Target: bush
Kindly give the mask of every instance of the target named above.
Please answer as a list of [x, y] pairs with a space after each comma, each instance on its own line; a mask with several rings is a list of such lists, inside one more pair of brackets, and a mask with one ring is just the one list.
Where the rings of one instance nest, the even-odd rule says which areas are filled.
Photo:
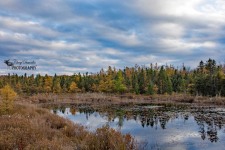
[[130, 134], [123, 135], [119, 132], [111, 128], [108, 127], [110, 126], [103, 126], [102, 128], [98, 128], [94, 134], [89, 138], [87, 143], [89, 144], [87, 149], [100, 150], [98, 149], [105, 150], [111, 149], [116, 150], [128, 150], [137, 149], [137, 146], [134, 140], [134, 138], [132, 138]]

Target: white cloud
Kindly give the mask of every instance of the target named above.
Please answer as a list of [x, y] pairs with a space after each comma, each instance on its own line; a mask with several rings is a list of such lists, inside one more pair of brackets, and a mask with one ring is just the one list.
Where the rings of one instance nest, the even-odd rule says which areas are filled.
[[158, 1], [150, 0], [135, 0], [133, 1], [134, 5], [133, 6], [137, 8], [138, 8], [139, 11], [147, 15], [166, 16], [178, 16], [176, 17], [191, 15], [197, 15], [199, 14], [197, 10], [196, 12], [195, 6], [196, 7], [204, 0], [191, 0], [187, 1], [179, 0], [172, 0], [174, 1], [168, 0], [156, 0]]
[[[104, 32], [102, 32], [103, 36], [108, 39], [118, 42], [123, 45], [130, 46], [137, 46], [141, 44], [141, 41], [140, 41], [135, 33], [125, 33], [125, 32], [114, 29], [111, 29], [107, 27]], [[99, 31], [102, 31], [101, 28]]]
[[123, 50], [118, 50], [114, 48], [105, 48], [102, 53], [103, 53], [115, 56], [123, 56], [127, 55], [127, 53], [122, 51]]
[[177, 60], [169, 57], [164, 56], [160, 56], [148, 54], [149, 55], [129, 55], [125, 58], [127, 58], [126, 60], [127, 64], [131, 64], [146, 65], [148, 67], [150, 67], [150, 64], [153, 63], [153, 64], [157, 63], [158, 65], [173, 64], [173, 62], [174, 62]]
[[58, 32], [46, 27], [45, 27], [38, 22], [36, 22], [28, 20], [29, 21], [24, 20], [20, 20], [17, 18], [1, 17], [0, 15], [0, 26], [6, 30], [8, 30], [12, 32], [15, 32], [23, 34], [32, 35], [44, 36], [51, 37], [59, 36], [60, 34]]
[[152, 26], [150, 24], [150, 28], [154, 35], [155, 34], [157, 36], [165, 38], [165, 37], [172, 38], [181, 38], [185, 33], [184, 27], [180, 25], [179, 24], [166, 22], [167, 23], [163, 23], [155, 24]]
[[197, 48], [214, 48], [218, 45], [214, 42], [208, 41], [202, 42], [204, 43], [196, 42], [191, 42], [185, 41], [181, 39], [161, 39], [159, 40], [159, 44], [161, 43], [164, 48], [170, 52], [176, 52], [178, 53], [181, 49], [183, 53], [184, 52], [188, 53], [192, 51]]

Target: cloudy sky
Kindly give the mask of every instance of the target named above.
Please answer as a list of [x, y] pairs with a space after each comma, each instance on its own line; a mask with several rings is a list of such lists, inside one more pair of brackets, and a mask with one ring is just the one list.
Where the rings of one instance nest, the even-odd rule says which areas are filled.
[[213, 58], [219, 63], [225, 63], [225, 0], [119, 0], [33, 0], [2, 0], [0, 3], [0, 74], [11, 72], [19, 72], [7, 69], [3, 61], [7, 59], [30, 60], [35, 60], [38, 66], [37, 70], [31, 73], [70, 74], [81, 72], [97, 72], [102, 68], [106, 68], [110, 65], [119, 68], [124, 68], [124, 66], [147, 65], [158, 62], [158, 64], [172, 64], [176, 66], [186, 65], [195, 68], [200, 60], [206, 61], [209, 58]]

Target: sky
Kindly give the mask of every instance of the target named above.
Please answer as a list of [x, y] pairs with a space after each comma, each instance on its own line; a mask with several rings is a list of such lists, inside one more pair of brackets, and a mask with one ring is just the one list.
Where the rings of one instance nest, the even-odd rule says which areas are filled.
[[224, 64], [225, 60], [225, 0], [219, 0], [122, 0], [50, 0], [1, 0], [0, 6], [0, 74], [15, 73], [24, 73], [25, 71], [11, 70], [4, 64], [4, 60], [22, 60], [35, 61], [38, 68], [34, 71], [27, 71], [29, 73], [52, 74], [63, 74], [70, 75], [80, 72], [82, 73], [87, 72], [97, 73], [101, 68], [107, 68], [111, 66], [122, 69], [126, 66], [131, 67], [135, 64], [149, 66], [151, 62], [160, 65], [171, 64], [180, 67], [183, 63], [188, 67], [193, 68], [197, 67], [200, 60], [206, 61], [210, 58], [214, 59], [219, 63]]

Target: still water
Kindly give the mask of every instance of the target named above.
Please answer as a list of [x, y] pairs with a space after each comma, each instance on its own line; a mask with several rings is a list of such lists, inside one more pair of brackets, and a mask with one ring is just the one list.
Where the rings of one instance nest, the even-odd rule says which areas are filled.
[[90, 106], [75, 106], [54, 108], [53, 112], [61, 116], [69, 119], [76, 123], [86, 126], [90, 130], [92, 131], [104, 125], [108, 125], [112, 128], [119, 130], [123, 133], [129, 133], [134, 136], [138, 143], [146, 149], [185, 150], [197, 150], [201, 149], [208, 150], [225, 150], [225, 109], [220, 108], [208, 107], [165, 106], [158, 106], [143, 106], [109, 106], [101, 108], [94, 108]]

